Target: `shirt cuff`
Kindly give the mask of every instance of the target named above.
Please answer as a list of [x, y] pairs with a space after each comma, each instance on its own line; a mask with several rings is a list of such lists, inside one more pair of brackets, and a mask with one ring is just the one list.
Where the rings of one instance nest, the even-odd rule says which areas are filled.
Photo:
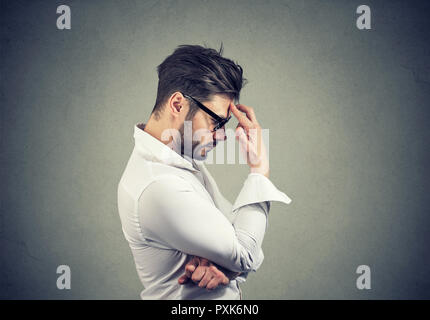
[[234, 279], [238, 282], [241, 283], [242, 283], [246, 282], [249, 272], [244, 272], [242, 273]]
[[287, 204], [291, 203], [292, 200], [284, 193], [277, 189], [271, 181], [267, 177], [262, 174], [258, 173], [250, 173], [245, 181], [243, 186], [233, 206], [232, 211], [234, 212], [240, 208], [246, 205], [268, 201], [278, 201]]

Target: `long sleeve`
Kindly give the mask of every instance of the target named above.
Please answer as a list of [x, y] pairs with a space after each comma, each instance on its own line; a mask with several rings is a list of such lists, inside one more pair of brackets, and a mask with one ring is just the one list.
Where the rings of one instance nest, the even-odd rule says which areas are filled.
[[149, 240], [160, 242], [167, 246], [189, 254], [204, 257], [215, 263], [232, 271], [239, 272], [256, 271], [263, 259], [261, 247], [267, 224], [267, 219], [270, 207], [270, 201], [280, 201], [288, 204], [292, 201], [285, 194], [281, 192], [265, 177], [259, 174], [250, 174], [246, 180], [233, 206], [234, 221], [232, 225], [212, 202], [197, 193], [189, 182], [175, 175], [164, 175], [148, 185], [139, 199], [138, 211], [142, 231]]

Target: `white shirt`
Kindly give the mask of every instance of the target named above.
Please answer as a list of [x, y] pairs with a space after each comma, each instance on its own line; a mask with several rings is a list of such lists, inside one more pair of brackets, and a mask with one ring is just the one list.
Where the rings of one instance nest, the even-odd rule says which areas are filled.
[[[123, 232], [132, 252], [138, 275], [144, 287], [140, 295], [142, 299], [241, 299], [241, 293], [238, 282], [244, 282], [249, 272], [258, 270], [264, 258], [261, 246], [267, 226], [267, 219], [270, 208], [270, 201], [279, 201], [287, 204], [292, 201], [286, 194], [278, 190], [268, 178], [259, 173], [250, 173], [233, 205], [222, 196], [215, 182], [203, 162], [182, 156], [143, 130], [145, 124], [135, 124], [134, 129], [135, 146], [118, 185], [118, 206]], [[221, 285], [211, 291], [199, 287], [190, 280], [187, 284], [180, 285], [177, 280], [184, 272], [185, 265], [194, 255], [205, 258], [232, 271], [243, 273], [230, 281], [228, 285]]]

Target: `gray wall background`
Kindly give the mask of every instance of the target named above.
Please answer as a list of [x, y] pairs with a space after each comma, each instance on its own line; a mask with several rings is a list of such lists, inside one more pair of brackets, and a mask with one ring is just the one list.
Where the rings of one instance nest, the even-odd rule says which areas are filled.
[[[147, 120], [155, 100], [157, 83], [156, 66], [180, 44], [206, 44], [217, 49], [223, 41], [226, 56], [240, 63], [249, 82], [242, 92], [241, 103], [254, 107], [262, 127], [270, 129], [271, 180], [294, 200], [290, 205], [273, 204], [263, 248], [266, 259], [258, 272], [251, 275], [243, 287], [244, 299], [395, 299], [430, 298], [428, 182], [428, 162], [430, 75], [430, 6], [427, 2], [389, 1], [67, 1], [1, 1], [1, 123], [0, 298], [8, 299], [138, 299], [141, 288], [131, 254], [121, 230], [116, 201], [116, 188], [133, 147], [133, 125]], [[246, 165], [209, 165], [221, 189], [229, 200], [234, 200], [248, 172]], [[359, 4], [368, 4], [372, 11], [372, 31], [360, 31], [355, 27], [356, 9]], [[357, 265], [369, 265], [372, 272], [372, 290], [358, 291], [355, 285]], [[56, 30], [56, 6], [68, 4], [72, 12], [72, 30]], [[70, 265], [72, 273], [72, 290], [56, 289], [56, 267], [61, 264]]]

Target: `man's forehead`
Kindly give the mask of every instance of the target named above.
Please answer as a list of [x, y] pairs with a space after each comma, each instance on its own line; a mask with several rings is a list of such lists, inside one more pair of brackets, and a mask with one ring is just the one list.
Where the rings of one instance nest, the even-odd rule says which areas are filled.
[[223, 118], [227, 118], [229, 117], [231, 112], [230, 108], [230, 104], [232, 101], [233, 100], [229, 100], [227, 101], [223, 101], [222, 103], [216, 104], [217, 108], [215, 112], [217, 115]]

